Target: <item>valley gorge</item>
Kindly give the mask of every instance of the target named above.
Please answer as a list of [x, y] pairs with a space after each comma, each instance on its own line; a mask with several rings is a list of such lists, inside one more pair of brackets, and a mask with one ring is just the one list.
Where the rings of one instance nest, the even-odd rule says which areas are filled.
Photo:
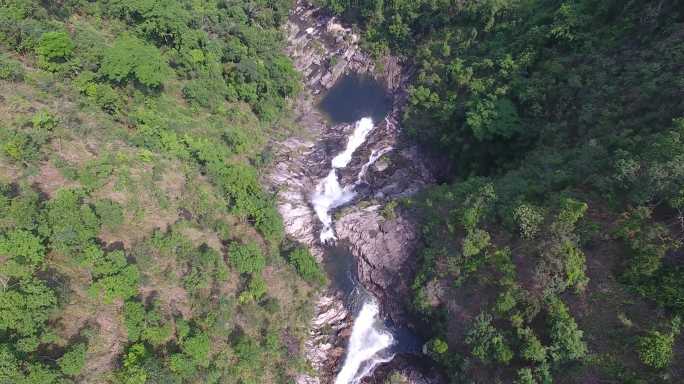
[[[295, 105], [296, 121], [305, 132], [302, 136], [290, 138], [275, 145], [275, 165], [266, 180], [276, 195], [286, 234], [307, 246], [328, 272], [331, 284], [328, 290], [319, 295], [309, 337], [305, 344], [305, 355], [315, 374], [298, 376], [298, 384], [375, 382], [374, 370], [381, 365], [399, 373], [411, 383], [440, 383], [438, 375], [425, 367], [421, 340], [410, 331], [411, 320], [406, 311], [410, 283], [415, 271], [415, 255], [418, 239], [415, 221], [398, 211], [383, 215], [383, 208], [391, 199], [410, 196], [434, 181], [417, 148], [404, 139], [398, 121], [406, 96], [405, 86], [409, 75], [397, 58], [387, 57], [377, 63], [358, 48], [358, 35], [325, 12], [304, 1], [297, 1], [287, 24], [287, 51], [301, 75], [305, 88]], [[364, 99], [364, 92], [377, 95]]]

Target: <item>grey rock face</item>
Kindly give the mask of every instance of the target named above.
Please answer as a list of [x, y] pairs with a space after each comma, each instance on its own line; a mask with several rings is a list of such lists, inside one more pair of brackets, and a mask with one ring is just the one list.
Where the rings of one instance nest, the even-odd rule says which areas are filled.
[[361, 209], [355, 209], [336, 222], [336, 229], [339, 237], [348, 240], [352, 245], [352, 252], [357, 259], [359, 281], [363, 282], [366, 288], [375, 294], [381, 302], [383, 308], [395, 323], [406, 323], [407, 319], [404, 310], [406, 302], [402, 300], [410, 297], [410, 286], [415, 268], [415, 255], [417, 235], [416, 227], [413, 222], [399, 215], [391, 219], [383, 218], [379, 211], [380, 206], [375, 205]]

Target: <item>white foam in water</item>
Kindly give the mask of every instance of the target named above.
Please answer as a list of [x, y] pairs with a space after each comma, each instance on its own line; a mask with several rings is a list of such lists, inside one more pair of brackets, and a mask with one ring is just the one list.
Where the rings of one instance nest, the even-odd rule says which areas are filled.
[[345, 150], [337, 155], [332, 161], [333, 168], [345, 168], [351, 160], [353, 154], [365, 141], [368, 134], [374, 127], [372, 119], [368, 117], [365, 117], [358, 121], [352, 134], [348, 140]]
[[320, 235], [320, 241], [324, 243], [336, 239], [332, 227], [332, 218], [329, 211], [350, 201], [354, 198], [355, 194], [353, 190], [353, 186], [349, 186], [342, 188], [337, 177], [336, 170], [332, 169], [327, 176], [317, 186], [312, 198], [312, 202], [316, 215], [323, 225], [323, 229]]
[[[388, 147], [372, 151], [367, 162], [361, 167], [355, 183], [341, 187], [336, 170], [346, 168], [351, 161], [353, 154], [364, 142], [374, 126], [371, 118], [363, 118], [357, 122], [344, 150], [332, 159], [331, 164], [332, 168], [326, 177], [319, 182], [312, 196], [311, 201], [317, 216], [323, 225], [319, 240], [323, 243], [336, 240], [332, 223], [331, 210], [347, 203], [355, 197], [354, 187], [362, 181], [369, 167], [383, 155], [393, 149]], [[394, 342], [393, 336], [383, 328], [379, 318], [379, 307], [375, 301], [366, 301], [354, 321], [346, 358], [344, 363], [336, 379], [334, 384], [358, 384], [362, 378], [371, 373], [378, 364], [389, 361], [393, 358], [392, 354], [384, 353]]]
[[363, 178], [367, 172], [368, 168], [372, 165], [381, 157], [385, 154], [393, 149], [391, 146], [390, 147], [386, 147], [379, 150], [372, 150], [371, 154], [367, 163], [363, 165], [358, 175], [357, 180], [357, 184], [362, 182]]
[[394, 344], [394, 338], [390, 333], [382, 329], [379, 325], [380, 321], [378, 317], [379, 311], [378, 303], [372, 301], [364, 303], [359, 313], [354, 321], [346, 358], [342, 367], [335, 380], [335, 384], [357, 384], [364, 377], [372, 371], [374, 367], [381, 363], [391, 360], [394, 356], [381, 356], [380, 353]]
[[349, 202], [355, 197], [354, 185], [350, 185], [342, 187], [339, 182], [337, 175], [336, 170], [344, 168], [348, 165], [352, 158], [353, 153], [364, 143], [368, 134], [374, 127], [373, 122], [371, 118], [366, 117], [361, 119], [356, 123], [355, 128], [347, 143], [345, 150], [333, 158], [331, 162], [332, 168], [328, 175], [317, 185], [311, 199], [316, 215], [323, 225], [323, 228], [320, 234], [320, 241], [323, 243], [336, 240], [332, 224], [332, 218], [329, 211]]

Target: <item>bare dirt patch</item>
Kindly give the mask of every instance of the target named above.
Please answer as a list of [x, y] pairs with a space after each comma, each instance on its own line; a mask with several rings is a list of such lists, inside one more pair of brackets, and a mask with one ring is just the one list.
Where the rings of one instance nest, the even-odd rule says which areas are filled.
[[94, 320], [98, 330], [98, 333], [95, 341], [90, 343], [85, 366], [84, 371], [90, 379], [85, 382], [98, 382], [101, 375], [114, 369], [118, 358], [121, 354], [128, 339], [122, 319], [121, 310], [123, 302], [118, 302], [112, 305], [98, 308], [97, 314]]
[[29, 178], [30, 183], [35, 185], [43, 192], [48, 195], [51, 199], [60, 188], [75, 188], [80, 185], [76, 182], [67, 180], [55, 166], [50, 161], [40, 163], [38, 175]]

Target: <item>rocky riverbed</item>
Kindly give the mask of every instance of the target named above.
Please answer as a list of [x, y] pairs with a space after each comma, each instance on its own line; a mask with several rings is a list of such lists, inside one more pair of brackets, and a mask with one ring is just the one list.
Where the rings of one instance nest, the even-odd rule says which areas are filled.
[[[398, 123], [399, 112], [406, 99], [405, 85], [409, 75], [397, 58], [389, 57], [382, 60], [381, 71], [377, 70], [376, 62], [362, 52], [358, 46], [359, 37], [335, 18], [304, 1], [298, 1], [291, 15], [286, 31], [288, 39], [287, 51], [301, 74], [306, 86], [296, 105], [297, 123], [307, 131], [306, 138], [291, 138], [275, 145], [276, 164], [268, 176], [268, 182], [277, 195], [279, 210], [284, 219], [287, 235], [308, 246], [322, 264], [331, 254], [318, 238], [322, 227], [311, 204], [312, 193], [329, 171], [332, 157], [344, 148], [347, 138], [355, 127], [353, 123], [331, 123], [317, 107], [320, 98], [342, 78], [350, 74], [365, 74], [378, 80], [392, 100], [389, 112], [382, 121], [376, 121], [373, 129], [354, 153], [349, 162], [336, 173], [341, 184], [354, 186], [354, 199], [335, 211], [334, 232], [339, 240], [349, 245], [359, 282], [378, 299], [382, 313], [395, 324], [402, 326], [410, 325], [410, 317], [406, 315], [404, 299], [410, 297], [409, 287], [415, 268], [415, 250], [418, 245], [415, 223], [400, 213], [382, 214], [384, 205], [393, 198], [411, 195], [433, 180], [417, 149], [403, 139]], [[333, 286], [319, 296], [308, 339], [305, 344], [306, 356], [317, 374], [299, 376], [299, 383], [332, 383], [344, 357], [353, 319], [350, 305], [345, 302], [345, 293]], [[384, 377], [392, 370], [400, 373], [412, 383], [436, 382], [413, 365], [410, 358], [398, 358], [376, 371]], [[370, 376], [363, 381], [379, 380]]]

